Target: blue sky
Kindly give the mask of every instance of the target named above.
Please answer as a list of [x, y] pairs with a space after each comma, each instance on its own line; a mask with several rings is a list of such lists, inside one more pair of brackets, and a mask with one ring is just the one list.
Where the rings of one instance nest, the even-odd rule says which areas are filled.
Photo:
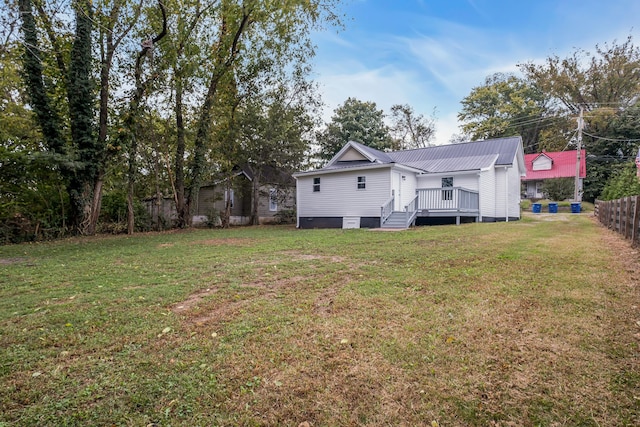
[[517, 63], [541, 62], [550, 55], [567, 56], [578, 48], [593, 52], [595, 45], [625, 40], [631, 34], [636, 45], [640, 45], [640, 1], [635, 0], [394, 0], [346, 0], [341, 7], [346, 28], [340, 31], [330, 30], [314, 34], [314, 39], [318, 47], [315, 61], [315, 74], [325, 105], [325, 121], [329, 121], [334, 109], [350, 97], [373, 102], [388, 114], [392, 104], [410, 104], [416, 112], [429, 116], [436, 109], [436, 144], [447, 143], [452, 135], [459, 132], [456, 116], [461, 107], [460, 101], [475, 87], [481, 85], [487, 76], [496, 72], [518, 72]]

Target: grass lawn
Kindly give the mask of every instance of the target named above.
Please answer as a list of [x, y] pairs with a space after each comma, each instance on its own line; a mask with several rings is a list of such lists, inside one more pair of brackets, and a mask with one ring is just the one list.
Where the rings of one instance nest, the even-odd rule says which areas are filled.
[[518, 222], [417, 228], [402, 232], [379, 232], [364, 230], [298, 230], [286, 227], [262, 227], [89, 238], [0, 247], [0, 425], [245, 426], [391, 426], [623, 426], [640, 425], [640, 398], [638, 253], [585, 214], [553, 217], [529, 216]]

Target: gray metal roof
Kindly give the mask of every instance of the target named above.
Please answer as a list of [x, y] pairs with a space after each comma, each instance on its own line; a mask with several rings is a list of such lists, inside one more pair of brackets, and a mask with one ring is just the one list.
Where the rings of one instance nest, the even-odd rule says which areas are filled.
[[[340, 152], [336, 155], [328, 165], [315, 172], [337, 170], [351, 168], [359, 168], [376, 165], [397, 164], [421, 170], [427, 173], [436, 173], [478, 170], [494, 165], [512, 165], [522, 144], [521, 136], [515, 136], [488, 140], [436, 146], [418, 149], [398, 151], [385, 153], [354, 141], [348, 143], [372, 160], [340, 161]], [[314, 173], [309, 171], [304, 174]], [[346, 150], [346, 145], [342, 150]]]
[[489, 155], [458, 157], [434, 159], [412, 162], [404, 162], [403, 164], [414, 168], [423, 170], [428, 173], [438, 173], [456, 171], [468, 171], [479, 170], [491, 167], [494, 163], [499, 155], [497, 154], [489, 154]]
[[[513, 162], [519, 147], [522, 143], [521, 137], [516, 137], [511, 137], [464, 143], [437, 146], [420, 149], [392, 152], [388, 154], [395, 162], [405, 164], [411, 162], [430, 161], [449, 158], [466, 159], [470, 162], [472, 158], [498, 154], [496, 165], [511, 165]], [[468, 167], [464, 164], [459, 164], [464, 169], [452, 169], [455, 170], [464, 170]]]

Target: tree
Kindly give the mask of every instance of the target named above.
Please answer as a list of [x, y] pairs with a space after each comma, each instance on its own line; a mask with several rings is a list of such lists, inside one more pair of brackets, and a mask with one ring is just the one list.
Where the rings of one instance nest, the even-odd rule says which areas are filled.
[[616, 165], [615, 169], [610, 178], [604, 187], [600, 198], [603, 200], [612, 200], [624, 197], [640, 195], [640, 181], [637, 175], [637, 168], [634, 162], [627, 162]]
[[58, 230], [65, 228], [65, 214], [68, 201], [65, 196], [65, 188], [61, 183], [61, 178], [57, 165], [59, 160], [56, 156], [41, 150], [43, 136], [37, 127], [33, 126], [35, 113], [26, 104], [26, 94], [20, 78], [20, 49], [13, 43], [9, 43], [0, 50], [0, 244], [58, 236]]
[[511, 74], [496, 73], [486, 78], [483, 85], [473, 88], [470, 94], [462, 100], [462, 109], [457, 118], [465, 123], [460, 127], [465, 135], [470, 133], [472, 140], [480, 140], [517, 135], [522, 136], [526, 153], [537, 152], [541, 131], [545, 125], [544, 118], [549, 113], [548, 98], [541, 90], [529, 81]]
[[251, 100], [243, 109], [240, 119], [243, 145], [247, 161], [253, 171], [252, 190], [252, 224], [258, 224], [258, 205], [260, 188], [263, 182], [264, 172], [267, 167], [274, 171], [278, 171], [280, 175], [271, 179], [290, 179], [290, 174], [301, 167], [304, 157], [310, 146], [310, 136], [315, 123], [308, 109], [309, 103], [305, 101], [313, 94], [307, 91], [312, 89], [303, 82], [299, 82], [304, 88], [282, 86], [266, 93], [262, 99]]
[[[19, 5], [25, 51], [23, 61], [25, 86], [28, 90], [30, 104], [36, 114], [36, 119], [42, 131], [46, 150], [64, 159], [60, 161], [58, 167], [65, 183], [71, 204], [70, 215], [71, 225], [76, 233], [93, 235], [99, 215], [103, 181], [108, 161], [112, 154], [108, 140], [108, 119], [111, 108], [111, 95], [112, 67], [117, 49], [121, 45], [137, 19], [139, 7], [128, 8], [127, 0], [104, 3], [79, 0], [71, 3], [72, 13], [57, 5], [51, 5], [42, 1], [20, 0]], [[97, 74], [92, 52], [98, 45], [100, 53], [99, 68]], [[132, 11], [129, 19], [123, 18], [126, 10]], [[99, 105], [97, 118], [95, 118], [95, 104]], [[69, 22], [76, 27], [69, 31]], [[34, 16], [34, 9], [37, 13], [38, 21]]]
[[574, 190], [575, 185], [574, 178], [564, 178], [560, 178], [550, 179], [545, 180], [543, 186], [542, 190], [546, 197], [552, 200], [560, 201], [574, 197]]
[[564, 115], [576, 117], [582, 107], [585, 111], [586, 130], [583, 141], [587, 151], [587, 177], [585, 181], [584, 199], [592, 201], [599, 196], [605, 184], [609, 179], [616, 164], [625, 162], [633, 154], [634, 146], [628, 141], [638, 137], [638, 128], [632, 117], [638, 114], [631, 109], [637, 101], [640, 90], [640, 51], [628, 37], [623, 43], [616, 43], [597, 45], [594, 55], [580, 48], [563, 60], [557, 56], [548, 57], [542, 64], [526, 63], [518, 66], [532, 82], [553, 100], [558, 111], [562, 111]]
[[385, 116], [383, 110], [377, 110], [375, 102], [364, 102], [350, 97], [340, 106], [334, 110], [334, 114], [324, 130], [318, 133], [316, 137], [320, 148], [318, 157], [328, 161], [350, 140], [356, 141], [375, 149], [382, 150], [389, 150], [393, 148], [393, 143], [389, 129], [384, 122]]
[[[216, 137], [214, 133], [219, 110], [218, 103], [226, 95], [218, 93], [233, 86], [224, 83], [229, 76], [236, 75], [249, 67], [258, 67], [258, 70], [246, 70], [251, 74], [266, 76], [280, 68], [289, 66], [293, 63], [306, 61], [314, 53], [309, 38], [310, 30], [337, 18], [331, 12], [336, 0], [295, 0], [287, 2], [266, 2], [254, 0], [219, 0], [199, 7], [199, 2], [186, 12], [194, 19], [184, 19], [179, 27], [178, 38], [171, 41], [175, 44], [169, 51], [176, 53], [171, 59], [180, 65], [172, 68], [175, 81], [175, 109], [179, 140], [175, 157], [176, 197], [178, 204], [179, 226], [189, 226], [193, 212], [197, 209], [197, 200], [201, 183], [210, 176], [209, 162]], [[188, 82], [202, 83], [193, 90], [192, 104], [196, 109], [192, 119], [193, 145], [189, 146], [186, 136], [185, 125], [181, 124], [183, 111], [180, 107], [184, 90], [189, 89]], [[178, 61], [191, 59], [190, 49], [196, 54], [199, 66], [181, 66]], [[265, 59], [256, 61], [260, 56]], [[201, 15], [200, 21], [194, 21]]]
[[402, 105], [396, 104], [391, 107], [391, 118], [392, 122], [391, 133], [395, 145], [397, 149], [403, 149], [424, 148], [429, 146], [431, 140], [435, 135], [435, 120], [433, 117], [429, 118], [424, 117], [422, 114], [416, 115], [412, 107], [407, 104]]
[[166, 10], [162, 2], [158, 0], [158, 5], [162, 18], [161, 30], [152, 38], [143, 42], [140, 50], [137, 55], [134, 69], [135, 83], [135, 87], [129, 100], [129, 107], [125, 114], [124, 123], [124, 131], [121, 135], [121, 140], [128, 149], [127, 194], [127, 234], [134, 234], [135, 222], [135, 206], [134, 199], [137, 170], [136, 159], [138, 155], [138, 125], [140, 113], [140, 105], [152, 80], [158, 73], [152, 73], [147, 79], [143, 79], [143, 67], [144, 61], [147, 57], [152, 55], [152, 48], [165, 37], [167, 33], [167, 19]]

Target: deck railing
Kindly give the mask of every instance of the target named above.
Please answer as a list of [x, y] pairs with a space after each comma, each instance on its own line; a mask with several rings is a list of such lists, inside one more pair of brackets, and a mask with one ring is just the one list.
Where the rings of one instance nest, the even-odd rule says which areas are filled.
[[411, 200], [407, 206], [405, 206], [406, 223], [407, 227], [410, 226], [413, 221], [417, 215], [418, 211], [418, 204], [419, 196], [417, 193], [416, 196]]
[[460, 187], [448, 187], [444, 188], [434, 188], [420, 189], [416, 190], [418, 201], [417, 210], [438, 211], [467, 212], [477, 212], [479, 209], [479, 192]]
[[393, 212], [394, 200], [394, 196], [393, 196], [385, 202], [381, 207], [381, 227], [384, 223], [389, 217]]

